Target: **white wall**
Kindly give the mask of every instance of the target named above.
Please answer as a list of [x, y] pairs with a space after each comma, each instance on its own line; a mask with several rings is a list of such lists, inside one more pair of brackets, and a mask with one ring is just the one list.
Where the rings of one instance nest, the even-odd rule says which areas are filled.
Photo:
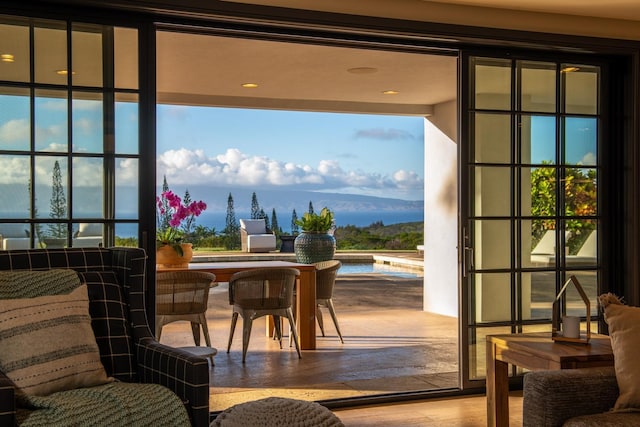
[[425, 119], [425, 185], [424, 210], [425, 214], [424, 231], [424, 296], [423, 307], [425, 311], [456, 317], [458, 316], [458, 253], [457, 244], [458, 240], [457, 149], [457, 128], [456, 101], [452, 101], [435, 106], [434, 115]]

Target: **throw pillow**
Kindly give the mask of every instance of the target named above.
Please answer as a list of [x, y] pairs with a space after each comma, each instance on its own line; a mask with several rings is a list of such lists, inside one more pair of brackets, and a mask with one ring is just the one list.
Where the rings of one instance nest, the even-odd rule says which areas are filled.
[[613, 410], [640, 409], [640, 365], [637, 358], [640, 353], [640, 308], [623, 305], [619, 299], [611, 294], [604, 294], [599, 297], [600, 304], [604, 307], [604, 317], [608, 326], [614, 358], [616, 377], [620, 393]]
[[29, 395], [47, 395], [57, 391], [104, 384], [113, 380], [107, 376], [101, 361], [97, 345], [91, 326], [87, 289], [87, 285], [82, 285], [67, 295], [54, 295], [23, 299], [1, 300], [0, 305], [0, 370], [18, 387], [19, 392]]

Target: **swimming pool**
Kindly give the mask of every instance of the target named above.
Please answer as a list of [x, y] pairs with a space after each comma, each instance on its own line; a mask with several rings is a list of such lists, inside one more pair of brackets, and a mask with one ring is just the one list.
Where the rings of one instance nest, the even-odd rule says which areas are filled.
[[345, 274], [355, 274], [378, 273], [400, 277], [407, 278], [419, 278], [423, 277], [422, 271], [415, 269], [406, 268], [379, 263], [343, 263], [341, 267], [338, 271], [338, 275]]

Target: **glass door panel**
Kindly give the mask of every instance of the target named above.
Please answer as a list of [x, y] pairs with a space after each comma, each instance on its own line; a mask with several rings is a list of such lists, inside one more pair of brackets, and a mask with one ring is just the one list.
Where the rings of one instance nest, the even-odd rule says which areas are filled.
[[[469, 300], [465, 321], [469, 337], [469, 381], [483, 377], [484, 356], [483, 349], [486, 336], [493, 333], [517, 333], [525, 331], [551, 331], [552, 303], [565, 281], [573, 274], [583, 282], [592, 307], [596, 307], [599, 267], [597, 247], [598, 209], [597, 205], [599, 101], [598, 97], [600, 73], [598, 67], [581, 65], [570, 69], [564, 62], [534, 61], [530, 59], [467, 57], [469, 92], [467, 106], [469, 144], [463, 157], [466, 174], [462, 185], [468, 193], [463, 204], [464, 244], [463, 288]], [[586, 313], [578, 295], [568, 294], [567, 311], [584, 317]]]

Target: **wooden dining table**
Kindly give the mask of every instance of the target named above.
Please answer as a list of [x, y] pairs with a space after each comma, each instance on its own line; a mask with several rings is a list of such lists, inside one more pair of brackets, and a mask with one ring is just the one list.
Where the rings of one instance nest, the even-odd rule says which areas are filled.
[[[304, 264], [286, 261], [268, 260], [266, 261], [243, 261], [221, 262], [191, 262], [188, 267], [172, 268], [158, 267], [157, 271], [205, 271], [215, 274], [217, 282], [228, 282], [231, 276], [237, 272], [260, 268], [294, 268], [300, 270], [300, 275], [297, 280], [296, 303], [296, 323], [300, 346], [304, 350], [316, 350], [315, 310], [316, 306], [316, 279], [315, 264]], [[266, 331], [270, 334], [273, 329], [269, 322], [267, 322]]]

